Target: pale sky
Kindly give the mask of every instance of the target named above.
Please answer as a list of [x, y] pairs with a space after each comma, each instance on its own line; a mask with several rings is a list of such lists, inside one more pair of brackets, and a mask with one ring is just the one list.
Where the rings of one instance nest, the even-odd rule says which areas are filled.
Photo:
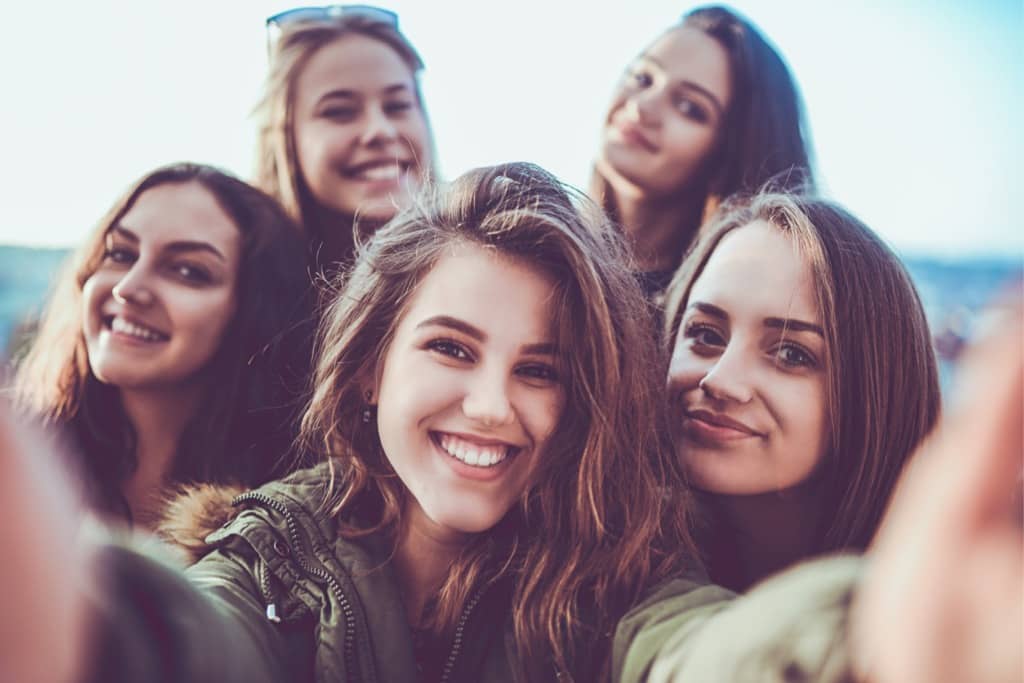
[[[899, 250], [953, 256], [988, 253], [1024, 255], [1024, 233], [1014, 200], [1021, 197], [1022, 115], [1024, 100], [1024, 11], [1020, 0], [841, 0], [738, 0], [731, 4], [757, 23], [782, 52], [798, 80], [807, 107], [819, 171], [828, 194], [850, 208]], [[250, 112], [259, 95], [266, 64], [264, 18], [293, 4], [266, 0], [184, 0], [172, 1], [9, 2], [0, 54], [4, 70], [2, 198], [5, 206], [0, 243], [71, 246], [81, 240], [127, 185], [154, 167], [180, 159], [212, 163], [249, 177], [256, 135]], [[695, 3], [648, 0], [614, 3], [548, 0], [489, 1], [413, 0], [380, 3], [399, 12], [401, 27], [425, 59], [424, 90], [444, 173], [449, 179], [474, 166], [513, 160], [537, 161], [574, 185], [585, 187], [612, 87], [629, 60]]]

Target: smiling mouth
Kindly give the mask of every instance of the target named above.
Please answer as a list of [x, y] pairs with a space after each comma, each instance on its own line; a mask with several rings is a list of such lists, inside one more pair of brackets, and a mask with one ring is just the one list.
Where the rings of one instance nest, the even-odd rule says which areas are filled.
[[122, 337], [128, 337], [137, 340], [149, 343], [159, 343], [168, 341], [170, 336], [154, 329], [138, 323], [129, 321], [119, 316], [112, 315], [102, 317], [103, 328], [108, 331]]
[[469, 466], [484, 469], [493, 468], [505, 461], [514, 458], [522, 449], [513, 445], [499, 443], [479, 444], [449, 433], [437, 432], [431, 432], [430, 436], [437, 446], [449, 456]]
[[738, 421], [723, 415], [718, 415], [702, 410], [691, 410], [685, 412], [684, 430], [686, 435], [698, 442], [707, 444], [727, 442], [760, 437], [762, 435]]
[[347, 168], [342, 171], [343, 176], [350, 179], [371, 182], [397, 182], [411, 171], [413, 165], [409, 162], [394, 160], [390, 160], [383, 162], [371, 162]]

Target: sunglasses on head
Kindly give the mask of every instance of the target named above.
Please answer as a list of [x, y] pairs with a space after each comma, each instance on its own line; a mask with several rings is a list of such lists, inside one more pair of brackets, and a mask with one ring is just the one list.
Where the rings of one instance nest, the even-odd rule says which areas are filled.
[[298, 7], [283, 11], [268, 17], [265, 22], [267, 33], [267, 50], [269, 55], [282, 29], [291, 24], [301, 22], [327, 21], [344, 17], [359, 17], [369, 21], [384, 24], [398, 30], [398, 15], [393, 11], [372, 5], [358, 4], [350, 5], [330, 5], [314, 7]]

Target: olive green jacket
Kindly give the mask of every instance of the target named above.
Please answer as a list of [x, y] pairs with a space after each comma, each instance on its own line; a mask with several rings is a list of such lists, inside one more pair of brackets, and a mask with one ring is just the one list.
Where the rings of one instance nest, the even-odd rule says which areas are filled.
[[[322, 511], [327, 471], [320, 466], [236, 497], [230, 506], [199, 504], [196, 527], [222, 522], [192, 553], [202, 558], [182, 573], [150, 557], [123, 547], [109, 545], [100, 555], [101, 573], [109, 579], [96, 601], [101, 626], [92, 681], [236, 681], [250, 683], [284, 681], [412, 683], [419, 680], [411, 631], [388, 559], [389, 548], [373, 535], [357, 542], [340, 538], [334, 520]], [[621, 621], [613, 639], [613, 677], [622, 682], [686, 680], [691, 681], [840, 681], [844, 668], [843, 621], [854, 574], [853, 565], [849, 561], [811, 566], [809, 574], [783, 577], [781, 587], [768, 585], [740, 598], [698, 579], [674, 579], [653, 592]], [[442, 681], [522, 681], [510, 628], [509, 588], [498, 585], [469, 600], [444, 659]], [[828, 673], [827, 677], [793, 678], [796, 672]]]

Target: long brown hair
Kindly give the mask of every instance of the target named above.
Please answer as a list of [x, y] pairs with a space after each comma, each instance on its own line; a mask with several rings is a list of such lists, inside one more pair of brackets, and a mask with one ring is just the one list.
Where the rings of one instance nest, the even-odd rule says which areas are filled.
[[17, 369], [14, 385], [17, 406], [50, 422], [66, 427], [82, 454], [82, 466], [97, 504], [111, 512], [130, 515], [119, 488], [136, 467], [136, 435], [122, 407], [118, 388], [99, 381], [90, 369], [83, 329], [82, 292], [85, 282], [97, 271], [105, 255], [107, 236], [145, 191], [164, 184], [198, 183], [211, 193], [237, 226], [242, 238], [242, 256], [239, 268], [237, 309], [217, 350], [203, 370], [210, 387], [181, 438], [171, 474], [173, 482], [237, 482], [256, 485], [286, 473], [290, 468], [285, 456], [291, 451], [311, 352], [313, 296], [304, 247], [289, 219], [269, 196], [228, 174], [210, 166], [184, 163], [161, 167], [143, 176], [118, 199], [62, 270], [30, 350]]
[[[426, 178], [437, 177], [433, 135], [419, 83], [419, 75], [424, 67], [423, 61], [413, 46], [394, 25], [354, 12], [327, 18], [296, 21], [285, 25], [274, 47], [262, 97], [255, 110], [259, 124], [255, 184], [276, 199], [310, 240], [323, 238], [309, 232], [317, 229], [311, 219], [316, 202], [303, 179], [298, 160], [294, 130], [294, 108], [295, 86], [299, 76], [314, 54], [322, 48], [346, 36], [360, 35], [382, 42], [393, 50], [407, 66], [413, 76], [414, 94], [428, 131], [429, 159], [422, 169]], [[338, 225], [336, 229], [347, 234], [352, 231], [354, 217], [350, 217], [348, 225]]]
[[[710, 217], [721, 202], [734, 193], [755, 191], [770, 181], [776, 191], [813, 188], [812, 154], [809, 131], [798, 86], [780, 52], [762, 34], [755, 24], [734, 10], [724, 6], [710, 5], [692, 9], [671, 31], [683, 27], [698, 29], [717, 41], [728, 55], [733, 94], [716, 147], [704, 164], [704, 171], [697, 180], [702, 187], [679, 188], [679, 231], [695, 236], [701, 224]], [[614, 195], [608, 182], [595, 167], [591, 180], [591, 194], [614, 219], [618, 213]], [[703, 193], [695, 214], [687, 213], [681, 208], [691, 206], [694, 191]]]
[[[405, 491], [383, 454], [376, 428], [361, 423], [361, 380], [382, 361], [403, 310], [420, 281], [443, 254], [459, 243], [479, 245], [543, 271], [557, 283], [555, 312], [556, 346], [564, 355], [558, 360], [568, 400], [535, 479], [519, 503], [497, 526], [473, 539], [462, 552], [437, 596], [434, 626], [439, 633], [450, 632], [468, 598], [490, 582], [510, 576], [513, 581], [513, 621], [520, 659], [531, 680], [547, 679], [553, 666], [580, 681], [608, 679], [608, 640], [619, 619], [649, 584], [667, 576], [695, 556], [686, 525], [687, 496], [679, 466], [665, 442], [662, 412], [665, 363], [650, 335], [650, 313], [626, 265], [624, 243], [597, 208], [533, 164], [515, 163], [472, 171], [398, 215], [359, 250], [357, 261], [323, 317], [311, 404], [301, 426], [306, 446], [336, 462], [336, 512], [343, 520], [343, 533], [349, 536], [399, 528]], [[364, 518], [356, 522], [346, 521], [357, 509]], [[365, 510], [376, 510], [373, 520], [365, 520]]]
[[937, 420], [941, 402], [936, 360], [927, 322], [918, 293], [900, 260], [866, 225], [836, 203], [809, 196], [763, 193], [750, 198], [736, 198], [725, 204], [676, 273], [666, 295], [665, 341], [673, 344], [692, 287], [721, 240], [732, 231], [757, 220], [767, 221], [790, 237], [810, 266], [826, 344], [826, 410], [831, 438], [818, 484], [826, 489], [816, 552], [865, 549], [876, 531], [899, 474], [910, 455]]

